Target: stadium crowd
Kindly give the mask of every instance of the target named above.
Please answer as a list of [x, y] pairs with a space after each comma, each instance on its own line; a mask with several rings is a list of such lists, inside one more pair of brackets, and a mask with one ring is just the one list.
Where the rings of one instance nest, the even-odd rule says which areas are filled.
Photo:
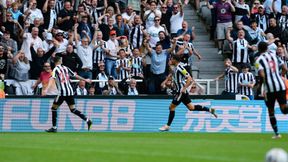
[[[272, 54], [276, 54], [280, 65], [285, 65], [287, 69], [288, 57], [287, 53], [288, 31], [288, 9], [286, 5], [288, 1], [274, 0], [266, 0], [262, 1], [256, 0], [249, 1], [239, 0], [238, 1], [234, 0], [206, 0], [207, 7], [211, 10], [212, 23], [211, 21], [210, 39], [214, 40], [214, 36], [216, 37], [216, 41], [218, 45], [218, 54], [222, 55], [226, 58], [224, 62], [225, 68], [225, 72], [217, 77], [216, 79], [225, 78], [225, 89], [222, 94], [225, 95], [233, 95], [238, 94], [245, 95], [252, 99], [254, 98], [254, 92], [256, 88], [252, 88], [259, 82], [259, 78], [254, 66], [254, 62], [259, 56], [257, 49], [259, 42], [264, 42], [268, 43], [268, 52]], [[285, 81], [288, 74], [285, 71], [280, 71]], [[257, 91], [255, 95], [258, 97], [262, 95], [263, 91]], [[273, 68], [281, 68], [279, 67], [270, 67]], [[273, 84], [272, 82], [268, 84]]]
[[[26, 95], [41, 94], [41, 88], [45, 89], [53, 68], [53, 57], [60, 55], [63, 59], [63, 64], [84, 78], [99, 80], [90, 86], [80, 81], [75, 87], [76, 95], [87, 95], [100, 94], [109, 95], [124, 94], [128, 95], [149, 94], [171, 94], [173, 90], [172, 81], [166, 79], [171, 69], [169, 65], [169, 59], [171, 55], [181, 55], [184, 66], [191, 74], [192, 58], [194, 54], [200, 61], [202, 57], [192, 44], [195, 37], [194, 27], [184, 20], [183, 6], [187, 5], [188, 1], [174, 0], [84, 0], [1, 0], [0, 5], [0, 24], [1, 28], [0, 55], [0, 72], [1, 78], [6, 80], [6, 94]], [[285, 63], [287, 59], [286, 45], [288, 41], [288, 13], [287, 6], [279, 0], [267, 0], [263, 2], [256, 0], [247, 3], [243, 0], [208, 0], [207, 5], [211, 10], [212, 19], [211, 32], [211, 40], [215, 36], [218, 43], [219, 54], [230, 53], [225, 63], [226, 69], [224, 74], [216, 78], [225, 77], [225, 91], [229, 94], [242, 93], [249, 96], [253, 96], [251, 89], [255, 84], [254, 76], [249, 72], [257, 55], [257, 44], [261, 41], [268, 41], [269, 49], [277, 54]], [[52, 95], [57, 92], [55, 87], [47, 92]], [[114, 80], [121, 80], [118, 84]], [[238, 73], [243, 69], [243, 74]], [[191, 90], [192, 95], [196, 90]], [[250, 76], [248, 80], [246, 74]], [[141, 80], [137, 84], [136, 80]]]
[[[76, 94], [80, 95], [91, 94], [123, 94], [137, 95], [141, 93], [155, 94], [166, 93], [160, 86], [165, 79], [169, 72], [168, 63], [170, 55], [176, 52], [185, 56], [185, 62], [188, 68], [188, 57], [195, 53], [200, 60], [201, 56], [194, 49], [192, 41], [195, 36], [192, 30], [184, 20], [183, 6], [186, 2], [168, 0], [162, 1], [146, 1], [130, 0], [126, 1], [104, 0], [45, 0], [41, 1], [31, 0], [1, 0], [1, 27], [0, 58], [1, 62], [0, 71], [2, 79], [6, 79], [7, 94], [25, 95], [42, 94], [34, 89], [45, 88], [53, 70], [53, 57], [60, 55], [63, 59], [63, 64], [84, 78], [101, 80], [92, 85], [86, 85], [82, 82], [75, 86]], [[47, 94], [55, 94], [55, 87], [49, 90]], [[117, 84], [113, 79], [122, 81]], [[138, 84], [136, 90], [136, 81], [141, 80]]]

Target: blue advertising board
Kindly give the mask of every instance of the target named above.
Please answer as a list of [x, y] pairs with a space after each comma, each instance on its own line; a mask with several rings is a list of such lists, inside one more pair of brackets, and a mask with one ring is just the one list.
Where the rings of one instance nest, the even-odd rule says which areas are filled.
[[[263, 101], [245, 101], [223, 100], [193, 100], [193, 104], [199, 104], [215, 108], [218, 115], [217, 119], [207, 112], [188, 111], [183, 104], [177, 107], [175, 117], [171, 129], [172, 132], [253, 132], [257, 133], [266, 132], [272, 132], [266, 107]], [[107, 132], [111, 131], [132, 132], [157, 132], [159, 127], [163, 126], [167, 121], [169, 110], [170, 99], [76, 99], [76, 108], [89, 116], [93, 122], [92, 131], [96, 131]], [[0, 132], [40, 132], [51, 127], [51, 113], [50, 109], [54, 99], [43, 98], [11, 99], [6, 99], [0, 100]], [[58, 111], [58, 131], [65, 132], [87, 131], [86, 123], [72, 113], [64, 102]], [[280, 132], [288, 132], [288, 122], [287, 117], [281, 113], [277, 104], [276, 106], [276, 117], [278, 121], [278, 128]]]

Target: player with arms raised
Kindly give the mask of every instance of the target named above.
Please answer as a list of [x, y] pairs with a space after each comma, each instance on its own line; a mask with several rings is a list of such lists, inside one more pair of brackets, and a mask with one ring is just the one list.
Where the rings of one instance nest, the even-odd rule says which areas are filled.
[[168, 76], [168, 77], [172, 77], [177, 92], [173, 98], [173, 100], [169, 107], [170, 111], [168, 120], [167, 124], [160, 128], [158, 129], [161, 131], [169, 131], [170, 127], [175, 115], [175, 110], [178, 105], [182, 102], [191, 111], [205, 111], [209, 112], [217, 118], [217, 116], [215, 112], [215, 109], [206, 107], [199, 105], [194, 105], [191, 103], [191, 99], [189, 98], [189, 94], [187, 90], [187, 89], [191, 84], [193, 80], [189, 73], [186, 70], [180, 63], [181, 58], [177, 55], [172, 55], [170, 62], [170, 64], [175, 66], [173, 73]]

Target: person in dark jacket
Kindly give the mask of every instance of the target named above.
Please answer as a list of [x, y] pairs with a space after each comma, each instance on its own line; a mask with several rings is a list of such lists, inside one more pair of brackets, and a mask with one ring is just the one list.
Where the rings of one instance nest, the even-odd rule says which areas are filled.
[[56, 41], [53, 41], [54, 46], [46, 53], [45, 53], [44, 49], [40, 48], [36, 49], [38, 50], [36, 52], [33, 47], [33, 42], [30, 47], [30, 48], [32, 59], [32, 61], [30, 63], [31, 66], [30, 71], [30, 79], [38, 79], [43, 68], [44, 63], [47, 62], [47, 61], [55, 51], [58, 45]]
[[81, 60], [78, 55], [74, 52], [73, 45], [69, 44], [68, 45], [66, 51], [67, 52], [61, 53], [56, 53], [56, 56], [58, 56], [62, 57], [63, 65], [68, 67], [74, 72], [78, 72], [81, 68], [83, 64]]

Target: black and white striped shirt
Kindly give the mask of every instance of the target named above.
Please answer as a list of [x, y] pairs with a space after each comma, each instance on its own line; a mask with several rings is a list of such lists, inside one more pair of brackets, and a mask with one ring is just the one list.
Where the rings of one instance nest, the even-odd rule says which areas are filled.
[[55, 10], [57, 14], [58, 15], [60, 11], [64, 8], [64, 0], [56, 0], [55, 9]]
[[[116, 62], [116, 68], [119, 68], [121, 65], [122, 63], [123, 67], [130, 67], [130, 63], [129, 59], [125, 58], [123, 59], [117, 59]], [[123, 68], [121, 67], [119, 72], [118, 75], [118, 79], [121, 80], [122, 80], [129, 77], [129, 72]]]
[[[104, 40], [102, 46], [97, 48], [93, 50], [93, 57], [92, 55], [93, 60], [93, 64], [97, 64], [102, 61], [104, 61], [106, 53], [105, 55], [105, 53], [104, 49], [108, 48], [107, 47], [107, 42], [105, 41]], [[100, 41], [97, 41], [96, 40], [95, 45], [99, 45], [100, 43]]]
[[177, 41], [176, 44], [176, 51], [180, 50], [179, 49], [179, 46], [184, 46], [182, 45], [187, 44], [187, 48], [184, 50], [181, 59], [182, 57], [181, 61], [182, 63], [187, 64], [188, 62], [188, 60], [190, 56], [188, 48], [191, 48], [194, 52], [194, 47], [193, 43], [184, 41]]
[[[246, 72], [248, 73], [240, 73], [239, 75], [238, 82], [242, 84], [255, 84], [255, 80], [254, 75], [250, 72]], [[240, 94], [245, 95], [253, 95], [253, 89], [249, 87], [245, 86], [240, 86], [239, 91]]]
[[231, 93], [238, 93], [238, 73], [233, 71], [231, 68], [226, 68], [225, 71], [225, 76], [224, 80], [225, 84], [225, 91]]
[[279, 60], [275, 54], [271, 52], [266, 52], [261, 55], [258, 58], [255, 63], [256, 70], [259, 72], [261, 70], [263, 70], [265, 74], [265, 78], [264, 83], [266, 92], [270, 93], [275, 92], [283, 91], [286, 90], [285, 84], [280, 75], [279, 70], [279, 65], [280, 67], [283, 63], [284, 62], [280, 61]]
[[141, 25], [137, 25], [133, 27], [132, 27], [129, 33], [129, 41], [131, 44], [132, 49], [137, 48], [139, 49], [141, 47], [143, 40], [144, 35], [142, 29], [141, 31], [142, 26]]
[[135, 58], [133, 57], [132, 56], [131, 63], [131, 76], [138, 76], [143, 75], [143, 72], [142, 67], [143, 69], [142, 62], [142, 57], [139, 56]]
[[61, 65], [57, 65], [53, 70], [52, 76], [55, 80], [58, 91], [58, 95], [63, 96], [73, 96], [74, 94], [73, 88], [72, 87], [70, 83], [70, 77], [72, 76], [76, 76], [76, 75], [72, 70], [65, 66]]
[[190, 76], [190, 75], [187, 71], [180, 62], [174, 69], [173, 76], [173, 78], [172, 76], [174, 84], [176, 88], [177, 93], [178, 91], [179, 93], [184, 86], [185, 86], [186, 82], [186, 78]]
[[250, 61], [248, 53], [248, 45], [249, 45], [247, 41], [248, 40], [242, 39], [238, 39], [234, 41], [233, 44], [233, 45], [232, 62], [235, 63], [250, 63]]

